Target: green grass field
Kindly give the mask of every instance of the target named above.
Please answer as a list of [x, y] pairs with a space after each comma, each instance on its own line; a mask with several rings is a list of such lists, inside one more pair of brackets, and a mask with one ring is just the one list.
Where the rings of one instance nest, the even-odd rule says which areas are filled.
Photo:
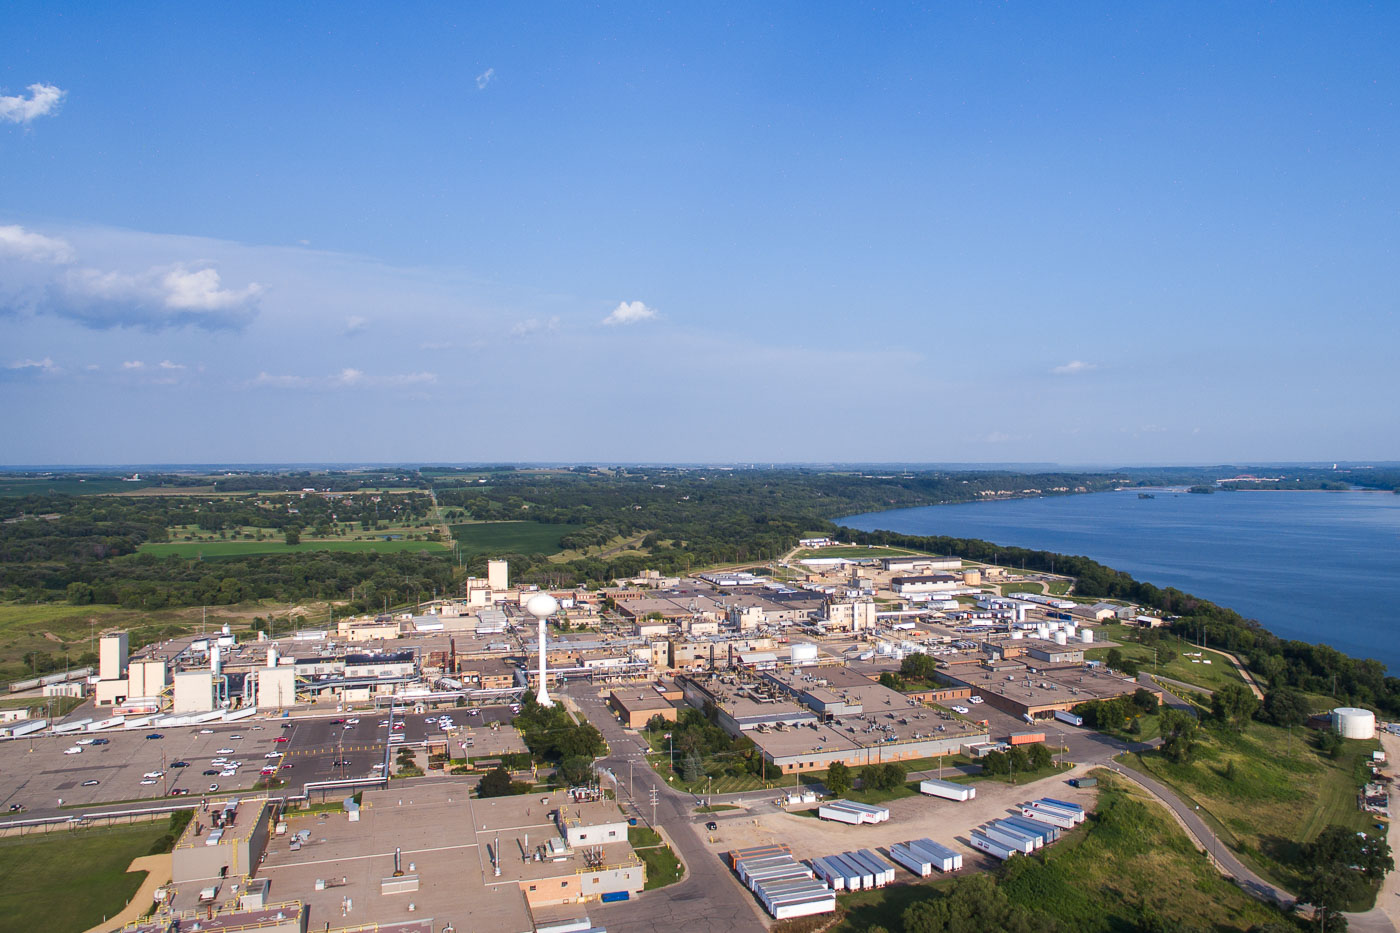
[[[998, 885], [1012, 902], [1054, 918], [1061, 929], [1102, 933], [1149, 928], [1243, 931], [1268, 922], [1288, 923], [1281, 913], [1256, 901], [1222, 877], [1205, 861], [1165, 810], [1129, 783], [1100, 770], [1101, 789], [1097, 816], [1043, 852], [1031, 857], [1017, 857], [997, 871]], [[902, 914], [910, 905], [959, 882], [936, 875], [930, 880], [839, 896], [838, 903], [843, 916], [832, 933], [856, 933], [877, 925], [889, 930], [903, 929]]]
[[1378, 746], [1376, 742], [1348, 741], [1339, 760], [1325, 757], [1312, 746], [1312, 733], [1301, 726], [1290, 730], [1254, 722], [1239, 736], [1213, 730], [1206, 732], [1192, 763], [1174, 764], [1155, 753], [1130, 756], [1129, 762], [1174, 788], [1186, 801], [1200, 805], [1202, 814], [1241, 858], [1262, 874], [1291, 891], [1297, 883], [1299, 846], [1312, 840], [1329, 825], [1336, 824], [1357, 830], [1366, 830], [1373, 821], [1356, 806], [1358, 765]]
[[923, 552], [884, 546], [833, 546], [815, 549], [801, 549], [794, 554], [793, 560], [821, 558], [874, 559], [882, 557], [903, 556], [918, 554]]
[[[1120, 643], [1119, 650], [1124, 658], [1136, 661], [1144, 672], [1155, 673], [1209, 690], [1214, 690], [1226, 684], [1240, 684], [1243, 680], [1228, 659], [1208, 651], [1202, 651], [1200, 659], [1187, 658], [1184, 653], [1200, 651], [1189, 643], [1173, 639], [1164, 645], [1179, 656], [1168, 663], [1153, 667], [1153, 648], [1127, 640], [1137, 634], [1136, 630], [1120, 625], [1102, 625], [1095, 630], [1095, 637]], [[1086, 658], [1102, 660], [1108, 652], [1108, 647], [1096, 647], [1086, 651]], [[1210, 664], [1191, 662], [1210, 660]]]
[[534, 522], [485, 522], [450, 525], [450, 530], [459, 546], [464, 559], [481, 554], [552, 554], [561, 550], [560, 539], [569, 531], [568, 526]]
[[0, 496], [19, 496], [57, 494], [70, 495], [98, 495], [133, 491], [152, 485], [144, 481], [127, 482], [118, 478], [105, 476], [84, 478], [66, 476], [61, 478], [49, 477], [0, 477]]
[[126, 873], [132, 859], [146, 855], [165, 838], [168, 823], [162, 822], [0, 839], [0, 933], [29, 933], [40, 930], [68, 933], [84, 930], [119, 912], [133, 896], [144, 878], [144, 873]]
[[142, 544], [139, 549], [140, 553], [163, 557], [174, 556], [191, 559], [229, 557], [239, 557], [269, 554], [273, 555], [316, 551], [393, 553], [423, 551], [445, 551], [446, 545], [441, 542], [401, 540], [375, 540], [359, 541], [335, 539], [303, 539], [299, 545], [289, 546], [282, 539], [261, 541], [197, 541]]

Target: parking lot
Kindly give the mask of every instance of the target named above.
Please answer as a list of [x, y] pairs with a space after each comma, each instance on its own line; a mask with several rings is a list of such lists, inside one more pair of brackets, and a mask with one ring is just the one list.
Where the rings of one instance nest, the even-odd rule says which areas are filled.
[[[250, 791], [264, 767], [278, 767], [277, 775], [293, 793], [309, 782], [372, 776], [375, 764], [383, 764], [391, 732], [404, 737], [392, 743], [415, 745], [447, 735], [437, 724], [425, 721], [438, 713], [396, 716], [403, 728], [390, 730], [388, 711], [369, 711], [322, 718], [261, 718], [200, 726], [162, 727], [29, 737], [0, 742], [0, 818], [7, 816], [11, 805], [21, 805], [32, 814], [64, 808], [144, 800], [156, 801], [186, 790], [191, 797], [207, 793], [217, 783], [219, 793]], [[466, 709], [444, 710], [460, 726], [511, 721], [510, 708], [499, 705], [471, 715]], [[242, 762], [232, 776], [214, 759]], [[105, 740], [105, 744], [77, 745], [78, 741]], [[63, 753], [74, 746], [82, 748], [81, 753]], [[159, 778], [146, 778], [146, 774], [163, 771]]]

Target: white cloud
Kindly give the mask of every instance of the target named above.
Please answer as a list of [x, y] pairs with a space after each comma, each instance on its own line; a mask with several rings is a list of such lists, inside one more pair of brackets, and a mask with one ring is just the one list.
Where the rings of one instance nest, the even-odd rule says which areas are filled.
[[476, 77], [475, 81], [479, 90], [483, 90], [491, 83], [494, 78], [494, 68], [487, 68], [486, 71]]
[[346, 319], [342, 333], [346, 336], [352, 336], [360, 333], [364, 331], [369, 323], [367, 318], [359, 315], [352, 315]]
[[369, 374], [357, 368], [345, 367], [335, 374], [322, 378], [292, 375], [273, 375], [264, 371], [246, 384], [251, 387], [264, 388], [331, 390], [353, 388], [418, 386], [437, 383], [438, 375], [431, 372], [421, 372], [379, 375]]
[[139, 370], [145, 367], [144, 361], [137, 360], [133, 361], [126, 361], [122, 363], [122, 368], [129, 370]]
[[1051, 373], [1059, 375], [1074, 375], [1096, 369], [1098, 365], [1078, 360], [1073, 360], [1068, 363], [1052, 368]]
[[633, 324], [653, 320], [659, 315], [656, 310], [647, 306], [641, 301], [621, 302], [601, 323], [608, 326]]
[[190, 324], [208, 330], [241, 329], [256, 315], [263, 286], [253, 282], [240, 289], [225, 288], [217, 270], [211, 267], [192, 267], [180, 264], [134, 273], [81, 268], [71, 270], [50, 285], [49, 292], [39, 309], [100, 329], [125, 326], [156, 330]]
[[35, 370], [47, 375], [55, 374], [61, 371], [49, 356], [40, 360], [30, 359], [18, 360], [7, 365], [6, 369], [16, 371]]
[[510, 330], [510, 335], [514, 337], [524, 337], [542, 331], [552, 332], [558, 329], [561, 319], [557, 316], [553, 316], [543, 321], [536, 318], [530, 318], [516, 323]]
[[66, 91], [52, 85], [37, 83], [28, 86], [29, 96], [0, 96], [0, 120], [16, 123], [27, 123], [38, 117], [46, 115], [54, 111], [66, 95]]
[[167, 359], [168, 360], [162, 360], [158, 365], [162, 370], [173, 371], [178, 371], [187, 369], [186, 365], [173, 362]]
[[31, 232], [18, 225], [0, 225], [0, 255], [31, 262], [61, 264], [71, 263], [76, 257], [72, 248], [66, 241]]

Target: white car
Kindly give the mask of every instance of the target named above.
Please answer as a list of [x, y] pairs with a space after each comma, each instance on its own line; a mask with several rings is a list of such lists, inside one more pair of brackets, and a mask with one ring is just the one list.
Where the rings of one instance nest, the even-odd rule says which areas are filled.
[[93, 744], [95, 740], [94, 738], [85, 738], [77, 740], [76, 744], [80, 746], [87, 746]]
[[83, 749], [79, 746], [75, 745], [64, 750], [64, 754], [69, 755], [82, 753]]
[[238, 770], [234, 769], [225, 769], [220, 772], [220, 777], [231, 777], [236, 776]]
[[979, 704], [983, 703], [983, 699], [980, 696], [974, 695], [968, 698], [970, 703], [975, 704]]
[[164, 776], [165, 771], [153, 771], [151, 772], [146, 772], [142, 777], [149, 779], [158, 779]]
[[346, 725], [354, 725], [360, 722], [360, 718], [350, 718], [346, 720]]
[[211, 783], [208, 787], [208, 792], [218, 792], [220, 785], [216, 783]]
[[274, 759], [282, 757], [281, 752], [269, 752], [264, 755], [264, 759]]
[[378, 727], [387, 727], [389, 724], [388, 720], [383, 720], [378, 723]]
[[222, 755], [234, 754], [234, 749], [225, 747], [227, 748], [221, 748], [216, 750], [217, 754]]
[[240, 734], [234, 734], [229, 736], [229, 740], [239, 740], [244, 737]]
[[952, 710], [960, 714], [966, 715], [970, 713], [969, 708], [964, 706], [958, 705], [953, 705]]
[[155, 779], [151, 779], [147, 778], [140, 781], [140, 784], [148, 786], [157, 784], [159, 782]]
[[213, 729], [202, 729], [198, 731], [200, 735], [206, 735], [213, 734]]

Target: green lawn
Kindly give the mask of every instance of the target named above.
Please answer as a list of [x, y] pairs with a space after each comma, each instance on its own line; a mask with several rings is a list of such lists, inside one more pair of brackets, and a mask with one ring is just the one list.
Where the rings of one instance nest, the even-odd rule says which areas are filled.
[[561, 550], [560, 540], [569, 530], [569, 526], [525, 521], [483, 522], [451, 525], [450, 529], [465, 559], [480, 554], [551, 554]]
[[29, 933], [40, 930], [68, 933], [85, 930], [120, 911], [135, 893], [144, 878], [144, 873], [126, 873], [132, 859], [149, 854], [164, 841], [169, 826], [163, 822], [0, 839], [0, 933]]
[[[1242, 931], [1270, 921], [1291, 929], [1283, 914], [1256, 901], [1222, 877], [1208, 864], [1165, 810], [1132, 785], [1103, 771], [1095, 772], [1102, 782], [1097, 815], [1043, 852], [1031, 857], [1018, 856], [995, 871], [999, 886], [1012, 902], [1053, 918], [1062, 930], [1108, 933], [1149, 928]], [[838, 896], [842, 918], [832, 933], [857, 933], [875, 925], [894, 931], [902, 929], [902, 914], [910, 905], [959, 883], [956, 879], [936, 875], [928, 880]], [[901, 871], [900, 882], [911, 876]]]
[[1314, 839], [1327, 825], [1338, 824], [1356, 830], [1366, 830], [1375, 821], [1356, 807], [1359, 766], [1379, 744], [1374, 741], [1346, 741], [1341, 758], [1334, 760], [1321, 755], [1312, 745], [1312, 732], [1300, 726], [1289, 730], [1254, 722], [1239, 736], [1212, 729], [1205, 733], [1192, 763], [1173, 764], [1155, 752], [1129, 756], [1129, 762], [1166, 783], [1188, 801], [1201, 806], [1201, 815], [1216, 828], [1219, 835], [1255, 870], [1291, 891], [1298, 883], [1299, 846]]
[[[1136, 661], [1144, 672], [1155, 673], [1209, 690], [1217, 689], [1226, 684], [1238, 684], [1244, 681], [1227, 658], [1195, 647], [1188, 642], [1179, 642], [1174, 637], [1162, 645], [1178, 656], [1168, 663], [1153, 667], [1153, 647], [1126, 640], [1137, 635], [1136, 630], [1119, 625], [1105, 625], [1096, 628], [1095, 637], [1121, 643], [1119, 649], [1124, 658]], [[1086, 658], [1102, 660], [1108, 652], [1108, 647], [1097, 647], [1086, 650]], [[1201, 651], [1201, 658], [1187, 657], [1185, 653]], [[1212, 663], [1191, 663], [1207, 661]]]
[[255, 541], [204, 541], [152, 543], [140, 545], [139, 552], [160, 557], [174, 556], [197, 559], [201, 558], [240, 557], [267, 554], [272, 555], [318, 551], [343, 552], [370, 552], [391, 553], [421, 551], [444, 551], [447, 547], [443, 543], [431, 541], [393, 540], [372, 540], [360, 541], [336, 539], [303, 539], [299, 545], [289, 546], [279, 537], [275, 540]]
[[883, 557], [916, 555], [924, 552], [885, 546], [834, 546], [814, 549], [801, 549], [794, 556], [794, 560], [822, 558], [873, 559]]
[[654, 890], [680, 881], [683, 877], [683, 869], [674, 853], [669, 846], [635, 849], [636, 855], [646, 865], [646, 878], [644, 890]]

